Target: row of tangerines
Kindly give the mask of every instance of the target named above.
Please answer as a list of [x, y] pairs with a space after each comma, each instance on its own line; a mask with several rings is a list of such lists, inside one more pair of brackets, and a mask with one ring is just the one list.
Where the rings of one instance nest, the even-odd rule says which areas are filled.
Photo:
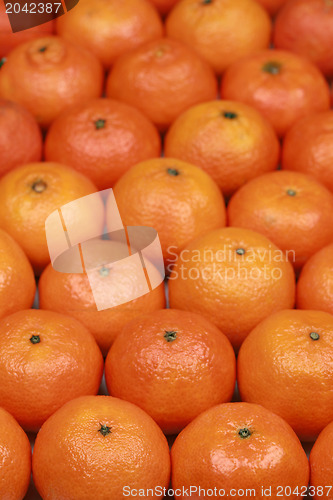
[[[333, 194], [317, 181], [301, 173], [278, 170], [253, 179], [236, 192], [228, 205], [229, 227], [225, 227], [226, 217], [223, 198], [215, 182], [198, 167], [176, 160], [158, 158], [135, 165], [116, 184], [114, 191], [124, 223], [128, 226], [151, 226], [158, 231], [169, 275], [170, 307], [197, 311], [209, 318], [227, 335], [237, 350], [251, 329], [260, 321], [277, 310], [295, 307], [295, 271], [300, 274], [297, 303], [300, 308], [317, 308], [333, 314], [332, 290]], [[67, 203], [95, 192], [97, 188], [84, 176], [61, 164], [35, 163], [16, 168], [0, 179], [0, 226], [20, 244], [27, 256], [19, 249], [10, 251], [9, 236], [3, 234], [1, 300], [1, 316], [32, 305], [35, 289], [34, 273], [41, 274], [39, 285], [41, 307], [73, 315], [90, 329], [105, 354], [108, 350], [120, 328], [141, 311], [151, 311], [165, 307], [164, 284], [124, 306], [137, 286], [138, 271], [133, 263], [127, 259], [108, 276], [99, 265], [108, 262], [115, 249], [114, 242], [96, 239], [87, 246], [96, 284], [107, 289], [111, 310], [97, 311], [88, 275], [58, 272], [51, 265], [45, 233], [45, 220], [51, 213]], [[85, 227], [92, 227], [102, 235], [105, 221], [110, 226], [114, 215], [107, 204], [106, 215], [102, 204], [95, 210], [88, 209], [80, 216], [85, 222]], [[75, 270], [75, 253], [71, 256]], [[129, 255], [126, 245], [124, 255]], [[119, 253], [123, 245], [119, 242]]]
[[239, 388], [243, 403], [229, 403], [235, 387], [236, 359], [230, 342], [218, 328], [198, 314], [169, 309], [141, 316], [127, 325], [117, 337], [107, 357], [105, 367], [106, 382], [111, 396], [96, 396], [103, 372], [103, 358], [91, 333], [75, 319], [48, 311], [20, 311], [0, 321], [0, 408], [2, 456], [0, 492], [2, 498], [22, 499], [30, 482], [31, 454], [29, 440], [17, 421], [27, 430], [39, 431], [33, 453], [33, 479], [43, 499], [57, 500], [61, 498], [91, 500], [93, 494], [100, 499], [118, 499], [124, 496], [162, 498], [170, 480], [170, 461], [168, 444], [164, 434], [180, 433], [172, 447], [172, 484], [176, 498], [201, 497], [191, 487], [199, 486], [211, 496], [220, 498], [235, 489], [255, 489], [255, 498], [265, 498], [262, 488], [271, 488], [270, 498], [305, 496], [309, 479], [309, 464], [298, 438], [313, 440], [319, 435], [310, 454], [312, 496], [317, 499], [330, 496], [333, 478], [333, 393], [331, 383], [333, 360], [332, 350], [333, 316], [324, 312], [286, 310], [271, 315], [253, 330], [242, 345], [237, 362]]
[[[50, 34], [54, 31], [92, 51], [107, 69], [111, 67], [117, 57], [147, 42], [161, 37], [164, 32], [194, 48], [213, 68], [218, 73], [222, 73], [229, 64], [242, 57], [260, 49], [267, 48], [271, 39], [277, 48], [287, 49], [310, 58], [329, 77], [333, 76], [332, 55], [332, 0], [261, 0], [183, 0], [126, 0], [119, 2], [103, 2], [103, 0], [80, 0], [80, 4], [74, 10], [59, 18], [55, 26], [52, 22], [23, 32], [13, 34], [2, 2], [0, 9], [0, 57], [6, 56], [10, 50], [19, 44], [45, 34]], [[152, 4], [159, 8], [162, 14], [169, 13], [164, 27], [157, 11]], [[273, 26], [266, 10], [272, 15], [278, 15]], [[14, 9], [8, 2], [9, 11]], [[246, 16], [246, 23], [241, 22]]]
[[[275, 23], [290, 31], [297, 42], [298, 36], [294, 20], [304, 19], [297, 9], [306, 10], [306, 30], [300, 37], [305, 46], [298, 55], [298, 47], [276, 43], [277, 47], [296, 51], [269, 50], [271, 23], [267, 14], [254, 0], [213, 0], [207, 1], [183, 0], [178, 3], [165, 24], [168, 38], [163, 38], [162, 24], [156, 12], [157, 32], [151, 33], [152, 23], [146, 9], [154, 14], [154, 9], [148, 0], [127, 0], [123, 2], [112, 2], [81, 0], [80, 4], [65, 16], [58, 19], [58, 37], [42, 37], [19, 45], [1, 60], [0, 83], [0, 96], [19, 102], [32, 111], [43, 128], [48, 128], [54, 119], [67, 107], [101, 95], [104, 89], [104, 71], [112, 66], [106, 84], [106, 94], [136, 107], [142, 111], [164, 132], [180, 113], [192, 105], [215, 98], [217, 93], [217, 74], [223, 73], [221, 92], [224, 98], [234, 99], [254, 105], [268, 117], [279, 135], [283, 136], [298, 117], [313, 111], [327, 110], [330, 105], [330, 89], [322, 73], [332, 76], [332, 28], [333, 10], [329, 0], [312, 0], [308, 9], [309, 0], [294, 0], [284, 8], [293, 10], [290, 20]], [[131, 25], [138, 26], [138, 17], [147, 23], [143, 31], [148, 39], [139, 39]], [[315, 37], [307, 27], [315, 24], [318, 33]], [[136, 47], [119, 43], [117, 35]], [[103, 54], [115, 46], [117, 50], [116, 54]], [[292, 37], [289, 33], [280, 37], [288, 42]], [[320, 69], [306, 58], [313, 57]], [[240, 20], [246, 16], [245, 26]]]

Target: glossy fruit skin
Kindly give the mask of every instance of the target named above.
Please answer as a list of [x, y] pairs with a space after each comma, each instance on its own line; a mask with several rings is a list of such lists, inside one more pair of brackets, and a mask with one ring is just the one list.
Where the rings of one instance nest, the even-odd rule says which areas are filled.
[[96, 58], [88, 51], [56, 36], [49, 36], [30, 41], [20, 45], [11, 52], [0, 71], [0, 97], [17, 102], [27, 108], [35, 117], [42, 128], [46, 129], [51, 123], [68, 106], [83, 102], [101, 96], [104, 77], [102, 66]]
[[[40, 274], [50, 261], [45, 232], [45, 221], [51, 213], [69, 202], [88, 195], [97, 191], [96, 187], [87, 177], [64, 165], [48, 162], [28, 164], [13, 170], [0, 179], [0, 227], [9, 233], [21, 246], [30, 260], [36, 274]], [[96, 220], [92, 214], [87, 214], [87, 224], [100, 224], [103, 228], [103, 220]], [[41, 192], [35, 191], [33, 185], [40, 182], [46, 185], [45, 189]]]
[[[95, 338], [104, 356], [106, 356], [114, 340], [126, 323], [143, 313], [147, 313], [165, 308], [165, 300], [164, 283], [147, 293], [134, 300], [127, 299], [131, 296], [132, 291], [137, 285], [137, 271], [136, 266], [124, 259], [122, 265], [114, 269], [108, 277], [99, 274], [98, 269], [91, 276], [95, 281], [97, 287], [105, 286], [106, 292], [110, 301], [110, 308], [98, 312], [90, 283], [86, 274], [64, 273], [56, 271], [50, 264], [45, 270], [41, 276], [39, 283], [40, 308], [70, 315], [85, 325]], [[110, 253], [115, 251], [114, 245], [110, 251], [109, 242], [101, 241], [92, 246], [92, 257], [104, 256], [105, 263], [110, 257]], [[151, 264], [147, 263], [147, 269], [152, 276], [157, 276], [158, 270]]]
[[297, 171], [312, 175], [329, 189], [333, 194], [333, 155], [331, 146], [333, 139], [333, 111], [331, 110], [326, 112], [309, 115], [298, 120], [285, 136], [283, 144], [281, 165], [283, 169]]
[[256, 0], [258, 3], [268, 11], [270, 15], [274, 17], [278, 12], [281, 8], [288, 0]]
[[[302, 441], [313, 441], [327, 424], [333, 420], [333, 390], [330, 382], [333, 363], [333, 356], [331, 346], [333, 335], [333, 316], [321, 311], [315, 311], [285, 310], [272, 315], [257, 326], [250, 334], [241, 347], [238, 358], [238, 381], [241, 399], [246, 402], [261, 404], [286, 420], [292, 427]], [[318, 334], [319, 338], [311, 339], [310, 334]]]
[[17, 311], [31, 307], [34, 301], [36, 286], [33, 270], [25, 254], [19, 245], [13, 240], [11, 236], [4, 231], [0, 229], [0, 319]]
[[29, 486], [31, 474], [31, 448], [29, 440], [23, 430], [12, 416], [4, 409], [0, 407], [0, 441], [1, 445], [0, 452], [1, 467], [0, 470], [0, 495], [2, 499], [11, 500], [20, 500], [24, 498]]
[[333, 210], [333, 197], [331, 192], [312, 177], [297, 172], [285, 171], [279, 171], [266, 174], [251, 181], [234, 195], [228, 206], [228, 219], [231, 226], [241, 227], [262, 233], [276, 244], [288, 257], [293, 264], [296, 270], [300, 270], [307, 260], [320, 249], [333, 241], [333, 228], [331, 221]]
[[333, 481], [333, 471], [332, 452], [331, 452], [333, 444], [333, 423], [331, 422], [322, 431], [318, 437], [312, 448], [309, 459], [311, 472], [310, 477], [310, 487], [313, 487], [313, 497], [315, 500], [319, 500], [323, 495], [319, 495], [321, 486], [325, 495], [329, 491], [329, 487]]
[[280, 146], [276, 135], [271, 125], [256, 109], [234, 101], [212, 101], [195, 106], [184, 112], [171, 126], [166, 136], [164, 151], [166, 156], [178, 158], [201, 167], [215, 180], [226, 197], [230, 196], [246, 182], [259, 175], [277, 168], [280, 154]]
[[[271, 34], [271, 21], [265, 10], [258, 4], [251, 0], [216, 0], [212, 2], [199, 2], [195, 0], [181, 0], [173, 9], [166, 21], [166, 32], [168, 36], [184, 43], [196, 51], [202, 58], [208, 62], [217, 74], [222, 74], [230, 64], [244, 56], [256, 52], [269, 46]], [[242, 22], [246, 17], [246, 23]]]
[[[172, 468], [172, 485], [174, 489], [196, 486], [207, 490], [216, 488], [215, 498], [221, 498], [224, 494], [218, 495], [219, 490], [225, 491], [225, 496], [231, 496], [240, 489], [255, 489], [255, 498], [265, 498], [261, 489], [272, 488], [270, 498], [279, 499], [278, 487], [290, 486], [292, 492], [296, 487], [305, 490], [309, 479], [309, 464], [305, 453], [297, 437], [289, 425], [282, 419], [259, 405], [244, 403], [228, 403], [213, 407], [200, 415], [179, 434], [171, 450]], [[246, 428], [251, 434], [243, 440], [238, 433]], [[178, 500], [187, 496], [177, 495]], [[298, 498], [294, 493], [289, 498]], [[191, 498], [200, 498], [194, 494]]]
[[302, 270], [297, 283], [297, 293], [296, 304], [298, 309], [314, 309], [324, 311], [333, 315], [333, 243], [323, 248], [309, 259]]
[[[196, 166], [174, 158], [158, 158], [139, 163], [131, 168], [118, 182], [114, 188], [114, 193], [121, 217], [125, 226], [146, 226], [153, 227], [158, 233], [166, 265], [169, 269], [175, 261], [180, 250], [194, 239], [210, 231], [226, 225], [226, 211], [223, 197], [216, 183], [204, 172]], [[107, 221], [112, 218], [112, 212], [107, 214]], [[127, 200], [131, 200], [130, 205]]]
[[11, 101], [0, 99], [0, 142], [1, 158], [0, 175], [3, 175], [12, 169], [23, 164], [41, 160], [43, 147], [42, 136], [40, 129], [32, 114], [23, 107]]
[[229, 227], [214, 231], [196, 240], [187, 246], [173, 268], [169, 282], [169, 293], [170, 307], [191, 311], [201, 314], [214, 323], [228, 337], [236, 352], [245, 338], [258, 323], [271, 314], [279, 310], [293, 307], [295, 299], [295, 279], [292, 265], [286, 261], [281, 251], [267, 238], [252, 231], [233, 227]]
[[161, 140], [158, 132], [152, 123], [136, 108], [114, 100], [104, 98], [87, 102], [68, 109], [55, 120], [49, 129], [45, 144], [45, 157], [47, 161], [54, 161], [68, 165], [90, 178], [100, 190], [107, 189], [113, 186], [118, 179], [132, 166], [141, 161], [160, 156], [161, 152]]
[[[36, 439], [33, 457], [33, 477], [38, 490], [42, 497], [51, 500], [59, 500], [59, 498], [89, 500], [93, 498], [115, 500], [123, 497], [123, 486], [128, 485], [136, 489], [161, 487], [168, 488], [170, 473], [170, 459], [167, 441], [161, 430], [149, 416], [139, 408], [127, 402], [107, 396], [91, 396], [79, 398], [66, 404], [51, 417], [43, 426]], [[102, 426], [108, 427], [111, 432], [106, 435], [100, 433]], [[163, 498], [156, 495], [151, 498]]]
[[157, 12], [148, 0], [124, 0], [120, 2], [108, 2], [104, 0], [80, 0], [80, 5], [63, 16], [57, 19], [56, 29], [58, 34], [67, 40], [77, 44], [91, 51], [101, 62], [106, 69], [110, 68], [118, 56], [154, 39], [160, 38], [163, 34], [163, 25]]
[[287, 2], [279, 12], [275, 22], [273, 40], [274, 38], [274, 47], [293, 52], [310, 59], [322, 71], [325, 76], [329, 78], [333, 76], [333, 6], [330, 0], [294, 0], [291, 2]]
[[0, 1], [0, 59], [7, 56], [11, 51], [19, 45], [33, 39], [43, 36], [52, 35], [54, 27], [54, 22], [52, 21], [33, 28], [27, 29], [23, 31], [19, 32], [13, 33], [6, 10], [5, 3]]
[[165, 131], [176, 118], [185, 110], [198, 103], [215, 99], [217, 94], [217, 82], [213, 72], [207, 63], [200, 58], [194, 51], [178, 41], [166, 38], [161, 39], [150, 42], [119, 57], [115, 63], [107, 79], [106, 90], [107, 97], [119, 100], [138, 108], [157, 126], [160, 131]]
[[237, 61], [227, 69], [221, 84], [221, 94], [224, 99], [234, 99], [255, 107], [270, 121], [279, 137], [283, 137], [295, 122], [299, 118], [311, 113], [325, 111], [330, 108], [329, 88], [325, 79], [316, 66], [306, 59], [286, 51], [276, 50], [265, 50]]
[[[101, 353], [92, 335], [81, 323], [73, 318], [49, 311], [33, 310], [26, 310], [18, 312], [3, 319], [0, 323], [0, 395], [1, 405], [15, 417], [19, 423], [26, 431], [37, 432], [43, 423], [66, 402], [83, 395], [96, 395], [100, 386], [104, 365]], [[34, 336], [38, 337], [35, 344], [31, 340]]]
[[[233, 394], [236, 377], [236, 360], [231, 344], [222, 332], [207, 320], [198, 314], [169, 309], [165, 309], [138, 318], [127, 324], [117, 337], [106, 358], [105, 373], [107, 386], [110, 394], [138, 405], [153, 418], [165, 434], [177, 434], [198, 415], [207, 409], [217, 404], [230, 401]], [[151, 360], [158, 360], [152, 367]]]

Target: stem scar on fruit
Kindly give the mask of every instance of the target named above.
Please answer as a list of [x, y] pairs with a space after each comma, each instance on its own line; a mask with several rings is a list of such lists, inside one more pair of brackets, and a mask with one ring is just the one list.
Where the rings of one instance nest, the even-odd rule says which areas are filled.
[[178, 170], [174, 168], [168, 168], [167, 171], [168, 174], [172, 176], [176, 176], [180, 175], [180, 174], [179, 170]]
[[99, 274], [104, 277], [105, 277], [109, 276], [110, 272], [110, 269], [104, 266], [99, 270]]
[[101, 424], [99, 425], [101, 426], [100, 429], [97, 431], [104, 437], [105, 437], [110, 434], [111, 434], [111, 428], [105, 425]]
[[245, 427], [243, 428], [238, 431], [238, 435], [243, 439], [245, 439], [251, 436], [252, 433], [251, 432], [247, 427]]
[[104, 119], [99, 119], [94, 122], [94, 123], [96, 130], [101, 130], [101, 129], [105, 128], [106, 122], [106, 120]]
[[237, 118], [238, 118], [238, 117], [237, 113], [230, 111], [224, 111], [223, 113], [222, 111], [222, 116], [227, 119], [233, 120]]
[[39, 194], [45, 191], [47, 187], [47, 184], [42, 180], [36, 180], [32, 185], [32, 190]]
[[240, 248], [236, 249], [236, 254], [237, 254], [241, 256], [245, 255], [246, 251], [244, 248]]
[[286, 192], [288, 196], [296, 196], [297, 192], [293, 189], [288, 189]]
[[7, 59], [5, 58], [7, 57], [3, 57], [0, 61], [0, 68], [4, 65]]
[[171, 342], [175, 341], [177, 338], [177, 332], [172, 330], [173, 331], [165, 331], [164, 337], [166, 340], [166, 341], [170, 343]]
[[275, 75], [280, 74], [282, 65], [279, 62], [275, 61], [270, 61], [266, 63], [265, 63], [263, 67], [262, 68], [263, 71], [272, 75]]
[[319, 340], [320, 339], [320, 335], [316, 332], [311, 332], [310, 334], [310, 338], [315, 341]]
[[35, 345], [41, 342], [40, 336], [38, 335], [32, 335], [30, 339], [30, 342], [34, 345]]

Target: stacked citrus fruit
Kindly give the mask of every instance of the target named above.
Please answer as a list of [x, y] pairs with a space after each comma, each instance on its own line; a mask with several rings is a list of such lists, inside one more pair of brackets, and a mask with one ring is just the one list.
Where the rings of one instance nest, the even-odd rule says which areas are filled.
[[[44, 4], [0, 3], [0, 500], [119, 500], [123, 498], [274, 498], [333, 498], [333, 4], [331, 0], [81, 0], [63, 2], [69, 11], [57, 17], [48, 2], [46, 23], [36, 27], [35, 7], [40, 14]], [[10, 25], [17, 14], [28, 29], [16, 32]]]

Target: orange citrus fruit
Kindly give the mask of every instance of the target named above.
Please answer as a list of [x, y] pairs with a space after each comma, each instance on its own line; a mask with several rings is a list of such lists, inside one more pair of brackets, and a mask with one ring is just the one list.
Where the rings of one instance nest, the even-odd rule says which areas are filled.
[[292, 266], [277, 247], [263, 235], [250, 230], [228, 227], [211, 232], [188, 245], [181, 253], [170, 275], [169, 286], [170, 307], [196, 312], [203, 315], [221, 329], [237, 351], [247, 335], [258, 323], [271, 314], [279, 310], [293, 307], [295, 299], [295, 279]]
[[[11, 2], [0, 2], [0, 58], [7, 56], [10, 52], [12, 50], [19, 45], [33, 39], [52, 34], [54, 27], [54, 22], [52, 21], [42, 24], [38, 26], [14, 33], [11, 26], [6, 10], [6, 4]], [[7, 9], [13, 11], [13, 7]]]
[[274, 44], [276, 48], [294, 52], [308, 58], [328, 77], [333, 77], [333, 4], [332, 0], [295, 0], [287, 2], [279, 12], [274, 24]]
[[104, 0], [80, 0], [78, 5], [64, 16], [58, 17], [56, 27], [57, 33], [64, 38], [89, 50], [99, 59], [106, 68], [110, 68], [118, 56], [149, 41], [159, 38], [163, 35], [163, 27], [162, 22], [156, 10], [148, 0], [123, 0], [119, 2]]
[[[219, 403], [230, 401], [234, 391], [236, 372], [236, 360], [231, 344], [221, 331], [207, 320], [198, 314], [170, 309], [166, 309], [143, 315], [128, 323], [117, 337], [108, 354], [105, 367], [106, 382], [110, 394], [133, 403], [145, 410], [158, 424], [165, 434], [176, 434], [202, 412]], [[154, 359], [159, 361], [152, 364]]]
[[326, 496], [329, 497], [333, 480], [333, 463], [331, 450], [333, 445], [333, 422], [331, 422], [320, 434], [313, 447], [310, 454], [310, 468], [311, 472], [310, 477], [310, 483], [309, 492], [312, 498], [319, 500]]
[[107, 96], [127, 103], [141, 110], [156, 124], [161, 131], [165, 131], [174, 120], [184, 111], [195, 104], [217, 98], [217, 81], [209, 65], [204, 61], [191, 49], [176, 40], [164, 38], [148, 43], [121, 56], [117, 59], [108, 77], [106, 89]]
[[282, 169], [291, 170], [301, 172], [312, 175], [329, 189], [333, 192], [333, 153], [332, 149], [333, 133], [333, 110], [325, 112], [319, 113], [309, 115], [298, 120], [288, 132], [284, 139], [282, 153]]
[[15, 500], [24, 498], [29, 486], [31, 473], [31, 449], [29, 440], [27, 436], [12, 416], [2, 408], [0, 408], [0, 458], [1, 462], [0, 475], [0, 495], [2, 499]]
[[25, 163], [40, 161], [42, 157], [42, 137], [40, 129], [32, 114], [23, 107], [11, 101], [0, 99], [0, 139], [1, 161], [0, 172], [1, 176], [10, 170]]
[[25, 254], [19, 245], [4, 231], [0, 229], [0, 319], [19, 310], [30, 308], [33, 303], [35, 294], [36, 286], [33, 270]]
[[297, 298], [296, 303], [298, 309], [313, 309], [325, 311], [333, 315], [333, 243], [323, 248], [311, 257], [304, 266], [299, 277], [297, 284]]
[[267, 117], [280, 137], [284, 136], [298, 118], [314, 112], [327, 111], [330, 106], [329, 87], [324, 77], [315, 65], [303, 57], [286, 51], [276, 50], [266, 50], [239, 60], [229, 67], [224, 76], [221, 87], [221, 94], [224, 99], [234, 99], [256, 107], [260, 111]]
[[181, 0], [173, 9], [166, 21], [166, 32], [169, 37], [179, 40], [192, 48], [211, 65], [215, 72], [219, 74], [223, 73], [228, 66], [240, 58], [269, 46], [271, 34], [271, 22], [267, 13], [259, 4], [252, 0]]
[[287, 254], [289, 260], [293, 262], [296, 269], [300, 269], [309, 258], [324, 246], [333, 242], [333, 228], [332, 224], [333, 202], [333, 196], [331, 192], [312, 177], [299, 173], [284, 170], [269, 173], [254, 179], [240, 189], [233, 197], [228, 206], [228, 217], [230, 226], [241, 227], [262, 233]]
[[[283, 419], [258, 405], [245, 403], [229, 403], [216, 406], [203, 413], [181, 432], [171, 450], [172, 466], [172, 485], [174, 490], [179, 490], [176, 499], [185, 499], [192, 486], [192, 499], [199, 499], [204, 491], [212, 498], [221, 498], [225, 496], [240, 498], [245, 497], [245, 492], [256, 499], [269, 497], [276, 500], [281, 497], [297, 499], [298, 495], [295, 490], [306, 492], [309, 478], [309, 464], [305, 453], [297, 437], [291, 428]], [[282, 495], [284, 491], [288, 492], [287, 496]]]
[[259, 175], [275, 169], [278, 165], [280, 149], [279, 142], [271, 125], [257, 110], [244, 104], [232, 101], [217, 100], [194, 106], [180, 115], [170, 128], [166, 136], [164, 152], [166, 156], [178, 158], [192, 163], [202, 168], [216, 181], [220, 188], [227, 197], [231, 196], [236, 190], [249, 180]]
[[[83, 175], [68, 167], [60, 164], [48, 162], [28, 164], [13, 170], [0, 179], [0, 227], [8, 232], [23, 248], [34, 268], [36, 274], [40, 274], [50, 261], [45, 232], [45, 221], [50, 214], [69, 202], [96, 192], [97, 189], [91, 181]], [[87, 224], [91, 226], [98, 224], [103, 225], [102, 214], [100, 222], [94, 218], [96, 214], [86, 213]]]
[[56, 117], [67, 107], [100, 96], [102, 91], [104, 76], [102, 66], [92, 53], [59, 37], [48, 36], [29, 41], [20, 45], [12, 51], [0, 69], [0, 97], [17, 102], [27, 108], [36, 118], [38, 122], [43, 128], [47, 128]]
[[[89, 500], [93, 498], [104, 499], [118, 499], [124, 496], [124, 487], [137, 490], [144, 489], [162, 489], [168, 487], [170, 472], [170, 459], [167, 441], [157, 424], [141, 409], [128, 402], [106, 396], [90, 396], [78, 398], [66, 404], [59, 410], [44, 424], [37, 437], [33, 457], [33, 477], [41, 497], [50, 500], [58, 500], [62, 498]], [[149, 495], [153, 498], [162, 498], [164, 493]]]
[[69, 108], [57, 119], [52, 124], [47, 135], [45, 145], [45, 157], [47, 161], [54, 161], [68, 165], [86, 175], [102, 190], [112, 187], [117, 180], [134, 164], [147, 159], [159, 156], [161, 152], [161, 139], [155, 127], [139, 110], [126, 104], [109, 99], [98, 99]]
[[333, 389], [330, 381], [333, 373], [333, 355], [331, 347], [333, 339], [333, 316], [324, 312], [311, 310], [304, 311], [296, 310], [284, 310], [276, 313], [265, 319], [254, 329], [243, 343], [238, 356], [238, 372], [237, 379], [242, 400], [247, 402], [261, 404], [286, 420], [293, 428], [302, 441], [313, 441], [324, 427], [333, 420]]
[[[141, 275], [134, 260], [123, 258], [128, 250], [122, 243], [99, 240], [92, 240], [85, 248], [85, 261], [93, 271], [89, 275], [76, 273], [66, 273], [58, 272], [50, 264], [45, 270], [41, 276], [39, 284], [40, 308], [50, 310], [72, 316], [82, 322], [92, 333], [105, 356], [114, 340], [125, 324], [144, 312], [148, 313], [165, 307], [164, 283], [147, 292], [140, 279]], [[91, 283], [94, 284], [94, 291], [103, 290], [108, 303], [108, 309], [98, 310]], [[146, 268], [149, 276], [158, 279], [159, 271], [150, 263], [146, 261]], [[110, 257], [119, 255], [119, 259], [116, 267], [112, 268], [101, 266], [100, 262], [110, 263]], [[133, 299], [134, 291], [137, 298]]]
[[[161, 243], [163, 254], [166, 264], [171, 266], [180, 250], [194, 239], [212, 230], [226, 225], [226, 212], [223, 197], [216, 183], [204, 172], [199, 168], [191, 164], [172, 158], [158, 158], [139, 163], [131, 168], [118, 182], [114, 188], [114, 193], [121, 217], [125, 226], [146, 226], [153, 227], [158, 233]], [[112, 218], [114, 212], [107, 213], [107, 220]]]
[[13, 415], [25, 430], [36, 432], [47, 419], [51, 415], [65, 403], [79, 396], [97, 394], [103, 373], [103, 357], [92, 335], [81, 323], [73, 318], [49, 311], [33, 310], [24, 310], [11, 315], [1, 320], [0, 325], [0, 398], [2, 406]]

